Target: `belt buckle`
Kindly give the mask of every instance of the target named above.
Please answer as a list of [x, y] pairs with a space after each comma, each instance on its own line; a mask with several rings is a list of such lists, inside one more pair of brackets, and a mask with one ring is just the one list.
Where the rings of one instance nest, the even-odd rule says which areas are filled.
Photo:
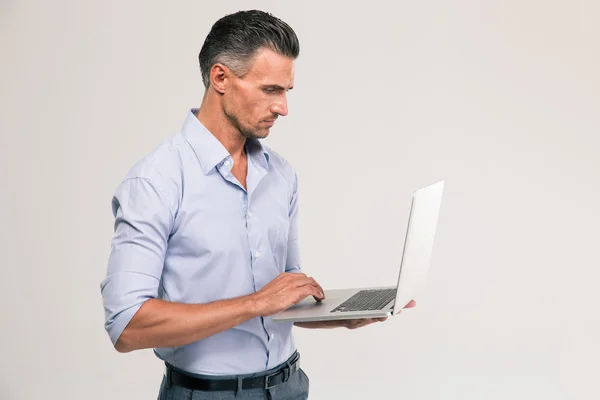
[[269, 379], [278, 374], [271, 374], [273, 375], [269, 375], [265, 376], [265, 389], [269, 389], [275, 386], [276, 385], [270, 386], [269, 381]]
[[281, 371], [265, 376], [265, 389], [269, 389], [274, 387], [277, 385], [270, 385], [269, 380], [274, 377], [278, 375], [279, 375], [282, 371], [284, 375], [284, 379], [281, 383], [287, 382], [289, 380], [291, 373], [290, 369], [287, 365]]

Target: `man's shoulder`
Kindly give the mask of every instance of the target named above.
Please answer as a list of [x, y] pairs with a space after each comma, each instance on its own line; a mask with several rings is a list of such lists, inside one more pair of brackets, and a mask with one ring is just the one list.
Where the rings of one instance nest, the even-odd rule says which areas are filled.
[[150, 180], [150, 181], [165, 178], [172, 174], [179, 175], [182, 166], [181, 155], [182, 148], [185, 144], [185, 140], [180, 132], [165, 139], [136, 161], [126, 174], [124, 179], [140, 178]]
[[186, 142], [181, 133], [176, 133], [165, 139], [136, 161], [131, 168], [127, 171], [120, 184], [119, 187], [126, 187], [129, 182], [133, 182], [141, 180], [152, 186], [167, 198], [169, 205], [172, 209], [176, 208], [182, 193], [182, 151], [185, 151]]

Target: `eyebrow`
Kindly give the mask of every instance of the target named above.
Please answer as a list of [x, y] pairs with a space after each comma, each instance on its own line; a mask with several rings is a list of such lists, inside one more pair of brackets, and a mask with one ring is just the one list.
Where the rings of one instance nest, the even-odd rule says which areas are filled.
[[279, 85], [273, 84], [269, 84], [271, 85], [263, 85], [263, 89], [264, 88], [274, 89], [282, 91], [292, 90], [293, 88], [293, 86], [288, 88], [287, 89]]

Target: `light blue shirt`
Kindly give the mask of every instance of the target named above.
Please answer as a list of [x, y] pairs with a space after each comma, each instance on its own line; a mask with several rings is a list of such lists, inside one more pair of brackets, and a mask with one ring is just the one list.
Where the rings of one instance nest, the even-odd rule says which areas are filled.
[[[296, 172], [282, 157], [256, 140], [247, 140], [248, 167], [246, 191], [231, 172], [233, 161], [227, 150], [195, 117], [197, 110], [191, 109], [188, 113], [181, 131], [167, 139], [149, 154], [136, 163], [116, 189], [112, 202], [115, 224], [106, 277], [101, 284], [105, 315], [105, 327], [114, 345], [131, 319], [145, 301], [155, 298], [184, 303], [205, 303], [247, 295], [258, 291], [282, 272], [300, 272], [297, 224], [298, 202]], [[181, 347], [154, 349], [155, 354], [172, 365], [194, 373], [214, 375], [251, 373], [270, 369], [285, 361], [296, 350], [291, 323], [274, 323], [270, 317], [258, 317], [223, 332]]]

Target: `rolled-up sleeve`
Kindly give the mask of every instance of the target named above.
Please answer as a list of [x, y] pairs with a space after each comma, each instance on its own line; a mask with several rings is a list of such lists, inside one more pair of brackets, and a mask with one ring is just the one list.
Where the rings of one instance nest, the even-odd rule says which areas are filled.
[[170, 207], [171, 203], [158, 183], [145, 178], [129, 178], [121, 183], [113, 196], [112, 205], [113, 216], [115, 217], [114, 234], [111, 244], [106, 277], [101, 283], [101, 291], [105, 313], [105, 328], [114, 346], [130, 321], [145, 301], [152, 298], [156, 298], [164, 264], [168, 240], [173, 224], [173, 212]]

